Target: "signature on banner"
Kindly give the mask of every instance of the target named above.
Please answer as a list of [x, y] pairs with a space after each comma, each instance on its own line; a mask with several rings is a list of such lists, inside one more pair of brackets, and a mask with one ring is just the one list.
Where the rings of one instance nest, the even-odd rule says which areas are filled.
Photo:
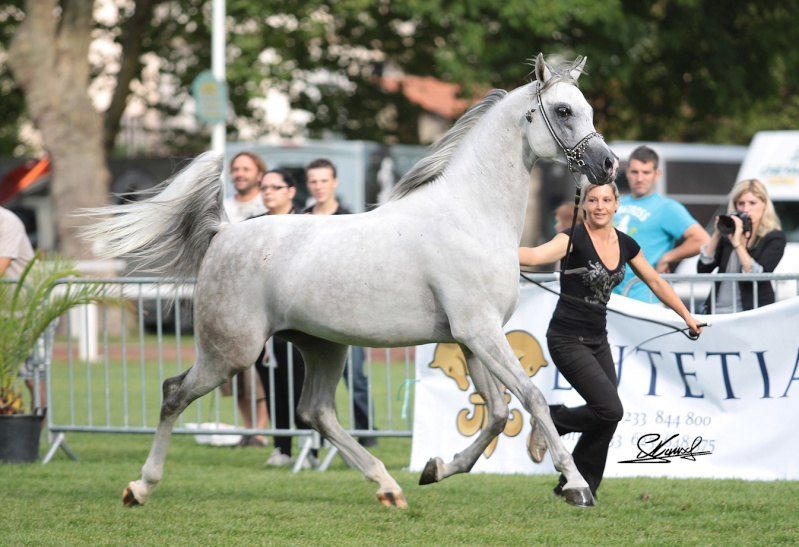
[[617, 463], [671, 463], [671, 458], [677, 458], [692, 461], [696, 461], [697, 456], [713, 454], [711, 450], [701, 450], [704, 441], [701, 436], [696, 436], [690, 444], [681, 446], [675, 442], [679, 434], [675, 433], [665, 439], [661, 439], [661, 435], [657, 433], [651, 433], [642, 435], [638, 438], [637, 445], [639, 451], [635, 459], [620, 461]]

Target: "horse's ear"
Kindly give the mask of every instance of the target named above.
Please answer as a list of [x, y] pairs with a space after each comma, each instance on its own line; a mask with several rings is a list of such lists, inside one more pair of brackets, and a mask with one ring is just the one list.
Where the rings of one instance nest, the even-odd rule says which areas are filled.
[[546, 82], [551, 76], [551, 71], [549, 67], [544, 60], [543, 54], [539, 53], [536, 59], [535, 66], [535, 72], [536, 80], [542, 84]]
[[582, 57], [582, 59], [578, 66], [570, 71], [571, 76], [576, 82], [581, 74], [582, 74], [587, 61], [587, 57]]

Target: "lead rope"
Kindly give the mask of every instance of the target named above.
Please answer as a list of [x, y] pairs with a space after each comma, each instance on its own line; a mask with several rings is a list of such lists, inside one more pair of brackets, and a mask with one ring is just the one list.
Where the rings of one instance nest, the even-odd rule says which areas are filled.
[[[610, 308], [597, 303], [590, 302], [571, 295], [561, 293], [527, 276], [524, 272], [520, 272], [520, 276], [527, 281], [550, 293], [559, 297], [583, 304], [587, 306], [605, 310], [607, 312], [616, 314], [627, 318], [663, 326], [671, 330], [669, 332], [658, 335], [646, 340], [634, 347], [637, 348], [650, 341], [669, 334], [680, 333], [692, 340], [697, 340], [698, 336], [691, 335], [689, 327], [680, 328], [659, 320], [634, 315]], [[711, 326], [711, 323], [707, 322], [698, 324], [699, 327], [704, 327]]]

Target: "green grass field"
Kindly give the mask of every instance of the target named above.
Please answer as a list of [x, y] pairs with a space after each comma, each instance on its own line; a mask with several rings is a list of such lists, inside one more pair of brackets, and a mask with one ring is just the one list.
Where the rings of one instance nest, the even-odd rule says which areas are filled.
[[[418, 474], [403, 471], [410, 458], [410, 438], [384, 438], [373, 450], [404, 489], [410, 508], [406, 510], [383, 508], [375, 498], [376, 487], [337, 457], [327, 472], [305, 471], [293, 475], [289, 469], [262, 467], [271, 449], [211, 447], [197, 444], [191, 435], [174, 436], [167, 459], [165, 478], [144, 507], [123, 508], [120, 495], [128, 481], [138, 479], [153, 436], [145, 434], [69, 433], [66, 439], [81, 459], [73, 462], [60, 450], [49, 464], [0, 464], [3, 510], [0, 520], [0, 545], [531, 545], [794, 545], [799, 543], [799, 482], [755, 482], [731, 480], [607, 479], [599, 492], [597, 508], [577, 509], [550, 495], [556, 476], [460, 475], [434, 485], [418, 486]], [[146, 382], [148, 422], [157, 418], [157, 388]], [[76, 416], [86, 416], [87, 391], [76, 394], [73, 404]], [[106, 387], [102, 381], [91, 381], [92, 405], [98, 404]], [[378, 406], [378, 425], [389, 423], [382, 406]], [[54, 383], [70, 380], [54, 373]], [[395, 364], [401, 377], [404, 365]], [[391, 411], [399, 413], [399, 401]], [[443, 446], [440, 456], [450, 454]], [[391, 385], [384, 380], [374, 385]]]

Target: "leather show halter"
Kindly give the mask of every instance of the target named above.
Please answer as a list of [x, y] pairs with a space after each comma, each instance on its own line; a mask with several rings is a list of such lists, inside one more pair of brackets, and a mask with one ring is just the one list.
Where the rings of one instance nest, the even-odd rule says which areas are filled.
[[[583, 152], [586, 150], [588, 143], [592, 138], [597, 137], [604, 140], [603, 136], [597, 132], [591, 132], [581, 139], [575, 146], [568, 148], [555, 132], [553, 127], [546, 114], [541, 97], [541, 85], [539, 82], [538, 89], [536, 94], [538, 106], [548, 130], [555, 141], [562, 150], [567, 160], [567, 168], [572, 172], [576, 171], [576, 166], [585, 167], [585, 163], [582, 157]], [[525, 113], [525, 117], [528, 122], [532, 122], [532, 116], [537, 108], [532, 108]]]
[[[597, 137], [604, 141], [604, 137], [599, 132], [592, 132], [583, 137], [575, 146], [569, 148], [565, 144], [555, 132], [553, 127], [544, 109], [541, 97], [541, 89], [542, 85], [539, 81], [536, 94], [538, 106], [546, 126], [550, 134], [565, 155], [567, 162], [567, 167], [575, 179], [575, 196], [574, 209], [571, 230], [567, 247], [567, 251], [563, 261], [562, 271], [566, 272], [571, 251], [573, 234], [575, 229], [579, 206], [581, 193], [579, 181], [573, 174], [577, 169], [577, 167], [585, 167], [585, 162], [582, 158], [582, 154], [586, 149], [589, 142], [592, 138]], [[526, 120], [531, 123], [536, 108], [532, 108], [525, 113]]]

